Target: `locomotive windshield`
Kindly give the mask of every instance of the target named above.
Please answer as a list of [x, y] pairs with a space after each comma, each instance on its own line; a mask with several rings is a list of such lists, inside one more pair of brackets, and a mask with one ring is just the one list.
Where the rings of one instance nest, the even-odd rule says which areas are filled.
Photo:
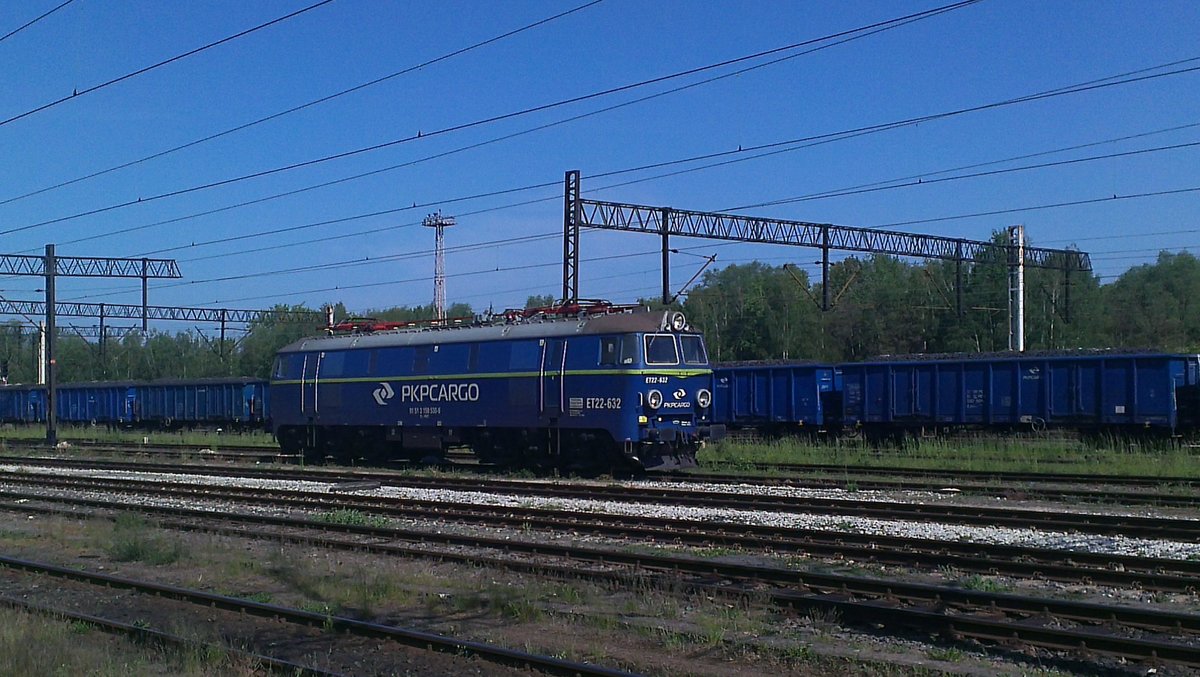
[[679, 358], [674, 335], [670, 334], [648, 334], [644, 336], [645, 346], [645, 360], [648, 365], [675, 365], [679, 363]]
[[708, 364], [708, 360], [702, 336], [696, 335], [681, 335], [680, 340], [685, 364], [694, 365]]

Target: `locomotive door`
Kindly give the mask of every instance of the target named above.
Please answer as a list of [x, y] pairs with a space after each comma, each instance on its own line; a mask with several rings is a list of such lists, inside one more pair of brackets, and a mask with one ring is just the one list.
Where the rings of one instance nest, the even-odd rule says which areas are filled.
[[543, 347], [541, 365], [539, 370], [540, 380], [540, 413], [543, 418], [548, 418], [554, 421], [560, 417], [565, 408], [565, 376], [566, 342], [562, 339], [547, 339]]
[[320, 372], [320, 363], [325, 353], [305, 354], [302, 372], [300, 397], [301, 412], [305, 417], [316, 418], [319, 412], [318, 387]]

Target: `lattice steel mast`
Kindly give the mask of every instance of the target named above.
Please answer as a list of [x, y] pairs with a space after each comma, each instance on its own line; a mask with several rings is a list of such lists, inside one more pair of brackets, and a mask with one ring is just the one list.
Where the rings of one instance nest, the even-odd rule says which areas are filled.
[[456, 221], [453, 217], [443, 217], [440, 211], [427, 216], [423, 221], [423, 226], [435, 228], [435, 260], [434, 283], [434, 303], [436, 319], [440, 321], [446, 319], [445, 274], [444, 251], [444, 228], [455, 225]]

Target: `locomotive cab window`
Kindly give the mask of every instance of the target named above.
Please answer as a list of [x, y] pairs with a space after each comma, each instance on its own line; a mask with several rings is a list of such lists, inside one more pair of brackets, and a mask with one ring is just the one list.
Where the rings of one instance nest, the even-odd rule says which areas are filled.
[[343, 376], [346, 352], [342, 351], [326, 352], [321, 359], [320, 366], [320, 378], [334, 378]]
[[602, 337], [600, 344], [600, 355], [599, 364], [602, 366], [617, 366], [620, 362], [620, 343], [618, 337]]
[[679, 363], [679, 357], [674, 336], [670, 334], [648, 334], [644, 336], [645, 348], [645, 360], [648, 365], [674, 365]]
[[638, 358], [638, 343], [637, 336], [630, 334], [622, 337], [621, 342], [621, 364], [626, 365], [634, 364]]
[[633, 335], [626, 335], [618, 337], [602, 337], [600, 344], [600, 354], [599, 365], [604, 366], [631, 365], [637, 361], [637, 337]]
[[682, 335], [680, 339], [684, 363], [691, 365], [698, 365], [707, 364], [708, 360], [703, 340], [701, 336], [697, 335]]

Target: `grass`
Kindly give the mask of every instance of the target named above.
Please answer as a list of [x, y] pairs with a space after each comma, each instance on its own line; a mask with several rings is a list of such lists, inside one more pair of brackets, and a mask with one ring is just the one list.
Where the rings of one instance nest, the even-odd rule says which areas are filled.
[[1001, 582], [994, 578], [982, 576], [975, 574], [959, 581], [963, 588], [976, 591], [994, 593], [1010, 592], [1013, 588], [1011, 585]]
[[926, 651], [926, 655], [933, 660], [952, 662], [960, 662], [966, 658], [966, 653], [959, 649], [951, 647], [949, 648], [941, 648], [935, 647]]
[[379, 609], [411, 607], [420, 599], [420, 595], [405, 586], [401, 580], [385, 571], [360, 567], [354, 567], [346, 571], [319, 571], [303, 563], [299, 563], [279, 557], [264, 567], [266, 574], [305, 598], [300, 607], [313, 612], [331, 615], [351, 615], [358, 617], [371, 618]]
[[1014, 436], [971, 439], [913, 439], [900, 446], [876, 447], [855, 440], [821, 443], [798, 439], [752, 442], [725, 441], [704, 447], [699, 454], [701, 468], [726, 472], [764, 472], [757, 464], [827, 464], [851, 466], [984, 471], [1083, 473], [1122, 476], [1136, 475], [1200, 477], [1200, 457], [1166, 440], [1135, 443], [1130, 440], [1109, 439], [1092, 446], [1076, 440], [1031, 436]]
[[178, 562], [187, 552], [180, 539], [165, 537], [157, 528], [150, 525], [141, 517], [127, 514], [119, 516], [113, 526], [110, 537], [104, 548], [109, 557], [118, 562], [129, 562], [138, 561], [153, 565], [164, 565]]
[[[230, 431], [190, 431], [182, 430], [173, 432], [136, 430], [110, 430], [104, 426], [80, 426], [64, 425], [57, 428], [57, 435], [60, 441], [82, 440], [118, 444], [175, 444], [206, 445], [216, 450], [220, 445], [278, 447], [272, 434], [259, 431], [236, 432]], [[6, 425], [0, 432], [0, 440], [45, 440], [45, 427], [41, 425]]]
[[354, 509], [338, 509], [317, 514], [314, 520], [331, 524], [354, 526], [385, 527], [389, 525], [389, 520], [383, 516], [370, 515]]
[[182, 648], [160, 648], [128, 642], [100, 631], [89, 624], [56, 619], [17, 610], [5, 610], [3, 614], [4, 622], [0, 624], [0, 677], [23, 677], [27, 675], [87, 675], [91, 677], [121, 677], [132, 674], [166, 674], [187, 676], [245, 674], [257, 674], [258, 668], [232, 656], [219, 646], [201, 646]]

